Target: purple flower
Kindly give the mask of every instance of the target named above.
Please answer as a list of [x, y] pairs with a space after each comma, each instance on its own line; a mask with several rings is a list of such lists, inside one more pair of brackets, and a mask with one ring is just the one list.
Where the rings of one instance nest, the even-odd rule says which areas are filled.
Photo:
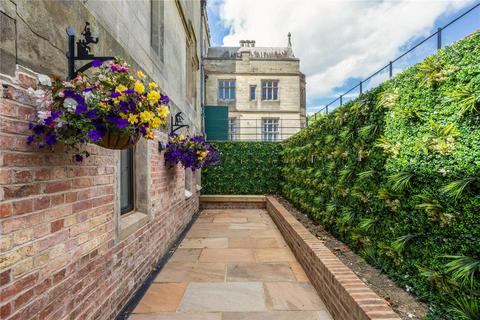
[[57, 140], [54, 134], [50, 133], [47, 133], [45, 136], [45, 141], [47, 145], [51, 146], [57, 143]]
[[83, 162], [83, 156], [79, 154], [75, 154], [74, 156], [74, 160], [77, 162]]
[[133, 94], [136, 92], [132, 89], [128, 89], [122, 92], [125, 94]]
[[89, 131], [87, 135], [91, 140], [96, 141], [100, 140], [102, 137], [102, 135], [100, 131], [96, 129], [93, 129]]
[[94, 61], [93, 59], [92, 66], [92, 67], [96, 68], [101, 66], [103, 62], [101, 60], [97, 59], [95, 59]]
[[114, 91], [116, 92], [112, 92], [110, 95], [111, 98], [116, 98], [122, 95], [121, 94], [121, 93]]
[[160, 100], [161, 103], [165, 104], [169, 104], [169, 97], [167, 95], [163, 95], [162, 93]]
[[71, 97], [69, 98], [73, 98], [73, 97], [75, 93], [73, 90], [72, 90], [66, 89], [68, 90], [64, 90], [63, 93], [64, 97], [66, 98]]
[[90, 88], [86, 88], [81, 91], [83, 92], [86, 93], [84, 92], [89, 92], [95, 89], [95, 87], [88, 87]]
[[61, 112], [56, 111], [52, 111], [50, 116], [44, 120], [45, 125], [50, 126], [52, 125], [55, 120], [59, 117], [60, 113]]
[[34, 142], [35, 138], [35, 135], [31, 135], [27, 137], [26, 141], [28, 145], [30, 145]]
[[82, 103], [79, 103], [76, 108], [75, 113], [79, 115], [80, 114], [81, 114], [87, 111], [87, 107], [86, 104]]
[[122, 118], [118, 118], [115, 123], [115, 124], [117, 128], [122, 129], [128, 126], [129, 124], [128, 120]]
[[90, 110], [86, 113], [86, 118], [90, 119], [94, 119], [98, 117], [97, 111], [94, 109]]
[[116, 127], [120, 129], [126, 128], [125, 127], [129, 124], [128, 120], [122, 118], [118, 116], [117, 116], [109, 115], [111, 116], [107, 116], [106, 120], [111, 123], [115, 124]]
[[125, 112], [129, 110], [129, 108], [128, 103], [124, 101], [120, 101], [119, 106], [120, 106], [120, 110], [123, 112]]
[[40, 135], [44, 133], [44, 126], [40, 125], [34, 125], [32, 129], [35, 134]]

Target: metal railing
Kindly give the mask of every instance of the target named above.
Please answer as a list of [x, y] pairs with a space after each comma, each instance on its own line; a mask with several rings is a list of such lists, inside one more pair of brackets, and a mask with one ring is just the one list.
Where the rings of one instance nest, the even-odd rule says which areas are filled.
[[[287, 118], [265, 117], [266, 118], [241, 119], [237, 118], [229, 120], [228, 131], [224, 134], [228, 137], [225, 139], [210, 139], [207, 133], [207, 141], [265, 141], [280, 142], [297, 133], [306, 126], [306, 120], [304, 116], [302, 119], [296, 118]], [[216, 127], [215, 123], [210, 122], [210, 125]], [[219, 128], [222, 126], [219, 123]]]
[[[392, 78], [397, 73], [421, 61], [446, 45], [458, 40], [480, 29], [480, 2], [469, 9], [442, 27], [439, 27], [436, 32], [432, 34], [416, 44], [397, 58], [390, 61], [386, 65], [379, 69], [368, 77], [362, 80], [356, 85], [352, 87], [335, 99], [328, 103], [322, 108], [309, 117], [310, 121], [317, 119], [317, 114], [322, 114], [331, 112], [348, 101], [356, 98], [364, 92], [377, 86], [382, 82]], [[445, 34], [449, 31], [454, 28], [454, 24], [461, 20], [466, 20], [471, 18], [473, 22], [471, 30], [461, 30], [460, 34], [451, 35]], [[402, 63], [402, 59], [407, 58], [408, 56], [411, 60]], [[418, 56], [412, 56], [412, 53], [417, 50]], [[400, 65], [398, 67], [394, 65], [396, 63]]]

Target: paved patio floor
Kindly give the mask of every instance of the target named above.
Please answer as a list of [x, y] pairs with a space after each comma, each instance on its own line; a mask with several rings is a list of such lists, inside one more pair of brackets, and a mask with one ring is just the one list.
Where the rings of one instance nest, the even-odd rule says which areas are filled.
[[203, 211], [175, 253], [159, 274], [129, 319], [134, 320], [188, 320], [291, 320], [328, 320], [332, 319], [304, 272], [266, 211], [258, 209], [217, 209]]

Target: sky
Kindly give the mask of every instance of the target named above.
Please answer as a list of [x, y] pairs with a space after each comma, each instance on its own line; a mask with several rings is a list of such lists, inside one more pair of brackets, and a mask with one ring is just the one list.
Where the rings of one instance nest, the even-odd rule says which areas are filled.
[[[291, 31], [294, 55], [300, 59], [301, 71], [307, 75], [307, 112], [312, 113], [321, 109], [327, 104], [370, 75], [432, 33], [475, 5], [479, 0], [289, 0], [209, 0], [207, 4], [212, 46], [238, 46], [239, 40], [256, 40], [256, 46], [263, 47], [274, 46], [283, 47], [287, 46], [287, 34]], [[480, 28], [480, 6], [463, 19], [453, 24], [442, 32], [442, 43], [447, 45], [463, 37]], [[436, 49], [436, 36], [413, 52], [393, 64], [394, 74], [434, 53]], [[377, 85], [388, 78], [388, 67], [363, 85], [363, 89], [367, 90]], [[343, 97], [344, 102], [358, 95], [359, 87]], [[340, 104], [338, 100], [330, 106], [330, 110]]]

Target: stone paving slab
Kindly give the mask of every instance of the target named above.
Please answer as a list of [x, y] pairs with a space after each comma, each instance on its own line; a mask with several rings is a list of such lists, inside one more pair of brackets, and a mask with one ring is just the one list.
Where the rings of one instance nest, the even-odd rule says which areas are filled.
[[307, 276], [266, 211], [262, 209], [210, 209], [203, 211], [174, 254], [158, 275], [130, 317], [131, 320], [274, 320], [328, 320], [332, 319], [318, 295], [311, 285]]
[[262, 283], [258, 282], [232, 283], [190, 283], [188, 286], [179, 308], [179, 312], [186, 311], [197, 311], [201, 312], [222, 311], [260, 311], [267, 310], [264, 299], [264, 292]]

